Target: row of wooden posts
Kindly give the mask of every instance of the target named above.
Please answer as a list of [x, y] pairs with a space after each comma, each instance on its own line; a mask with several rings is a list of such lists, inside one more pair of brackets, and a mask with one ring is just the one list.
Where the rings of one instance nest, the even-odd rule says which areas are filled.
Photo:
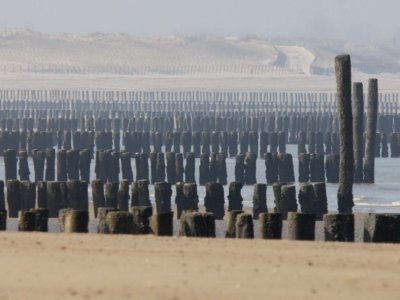
[[[327, 214], [326, 188], [324, 183], [302, 184], [298, 194], [298, 200], [302, 212], [298, 212], [295, 186], [288, 184], [274, 184], [275, 206], [273, 213], [268, 212], [266, 197], [267, 184], [255, 184], [253, 195], [253, 214], [244, 213], [242, 209], [241, 183], [233, 182], [229, 184], [227, 229], [225, 237], [254, 238], [253, 218], [259, 220], [261, 237], [268, 239], [280, 239], [282, 235], [282, 220], [288, 220], [288, 238], [299, 240], [315, 240], [315, 220], [324, 220], [325, 241], [354, 241], [354, 216], [350, 214]], [[156, 183], [155, 192], [156, 214], [154, 215], [149, 196], [148, 181], [142, 180], [134, 183], [132, 190], [132, 200], [129, 206], [129, 184], [125, 181], [119, 183], [106, 183], [104, 188], [102, 181], [98, 180], [92, 182], [94, 213], [98, 220], [98, 232], [117, 234], [147, 234], [151, 233], [162, 236], [173, 236], [173, 213], [171, 209], [172, 186], [165, 182]], [[38, 199], [35, 205], [35, 184], [29, 182], [7, 181], [7, 201], [10, 217], [18, 217], [18, 230], [23, 231], [48, 231], [48, 218], [58, 217], [61, 232], [88, 232], [89, 215], [88, 208], [87, 183], [78, 181], [42, 183], [38, 185]], [[176, 197], [177, 217], [180, 221], [179, 235], [193, 237], [216, 237], [215, 220], [223, 220], [225, 212], [224, 203], [224, 191], [220, 183], [211, 182], [206, 184], [205, 213], [198, 213], [198, 199], [196, 183], [179, 183], [176, 187]], [[396, 215], [368, 214], [364, 220], [364, 241], [369, 242], [400, 242], [400, 217]], [[6, 230], [7, 216], [4, 200], [4, 186], [2, 182], [3, 195], [0, 199], [0, 230]]]
[[[248, 131], [263, 132], [277, 132], [284, 131], [288, 133], [288, 139], [291, 143], [295, 142], [296, 137], [300, 131], [311, 132], [338, 132], [338, 120], [336, 114], [324, 113], [289, 113], [285, 115], [274, 113], [263, 114], [259, 112], [253, 116], [249, 116], [244, 113], [214, 114], [175, 113], [177, 115], [167, 115], [135, 112], [130, 114], [125, 111], [114, 112], [115, 116], [109, 116], [110, 112], [106, 111], [99, 116], [93, 116], [88, 112], [76, 112], [71, 116], [65, 112], [51, 112], [45, 111], [24, 112], [16, 111], [0, 111], [0, 130], [5, 131], [31, 131], [46, 132], [69, 131], [73, 133], [77, 131], [113, 132], [117, 133], [126, 132], [147, 132], [151, 133], [158, 132], [183, 132], [187, 131], [194, 132], [227, 132], [238, 131], [239, 133]], [[377, 131], [383, 133], [400, 132], [400, 114], [381, 114], [377, 115]], [[366, 115], [362, 106], [362, 125], [366, 129]], [[19, 116], [25, 113], [29, 116]]]
[[[33, 183], [28, 181], [8, 180], [6, 184], [6, 198], [4, 194], [4, 182], [0, 180], [0, 209], [8, 208], [9, 217], [15, 218], [20, 210], [26, 211], [36, 208], [44, 208], [48, 210], [49, 217], [57, 217], [59, 210], [66, 208], [89, 211], [89, 204], [88, 185], [86, 181], [73, 180], [60, 182], [54, 181]], [[122, 211], [128, 211], [130, 207], [151, 206], [148, 180], [138, 180], [131, 184], [126, 180], [119, 182], [104, 182], [98, 179], [91, 182], [92, 198], [95, 218], [99, 207], [106, 207], [118, 209]], [[316, 214], [318, 219], [321, 219], [322, 215], [327, 212], [327, 200], [325, 183], [301, 183], [297, 201], [295, 185], [281, 182], [272, 185], [275, 197], [275, 211], [281, 213], [285, 220], [288, 212], [297, 212], [299, 202], [301, 211]], [[205, 192], [204, 204], [206, 211], [212, 213], [217, 220], [223, 219], [225, 212], [225, 200], [223, 184], [216, 182], [206, 182], [205, 187]], [[183, 182], [176, 182], [175, 202], [177, 209], [177, 218], [179, 219], [183, 211], [190, 210], [198, 210], [198, 202], [197, 183]], [[166, 182], [156, 182], [154, 186], [155, 194], [154, 200], [158, 214], [171, 211], [172, 185]], [[256, 220], [260, 212], [268, 212], [266, 192], [268, 184], [262, 183], [254, 184], [253, 195], [253, 215]], [[230, 182], [228, 190], [228, 211], [243, 209], [243, 198], [241, 194], [243, 183], [239, 182]]]
[[[337, 93], [327, 92], [293, 92], [279, 91], [275, 92], [253, 91], [234, 92], [218, 91], [135, 91], [97, 91], [25, 90], [0, 90], [0, 109], [40, 109], [90, 111], [119, 111], [186, 112], [215, 112], [236, 111], [257, 112], [262, 111], [283, 113], [288, 112], [335, 112], [337, 104]], [[399, 102], [399, 93], [378, 93], [381, 112], [398, 114]]]
[[[120, 177], [130, 183], [134, 181], [134, 174], [131, 162], [135, 158], [136, 180], [147, 179], [152, 183], [166, 181], [171, 184], [179, 182], [196, 182], [196, 165], [195, 154], [191, 152], [186, 154], [186, 160], [182, 153], [169, 152], [165, 155], [161, 153], [151, 153], [149, 157], [146, 153], [137, 153], [132, 157], [131, 152], [118, 152], [110, 150], [96, 152], [94, 169], [96, 178], [100, 179], [104, 182], [118, 182]], [[81, 150], [58, 150], [56, 155], [54, 148], [44, 151], [33, 151], [34, 182], [47, 181], [54, 181], [79, 180], [90, 181], [91, 151], [87, 149]], [[339, 155], [330, 155], [301, 153], [298, 157], [299, 165], [298, 181], [302, 183], [307, 182], [322, 182], [337, 183], [339, 176]], [[278, 182], [296, 182], [292, 155], [288, 153], [273, 153], [267, 152], [263, 156], [266, 171], [265, 173], [266, 183], [271, 184]], [[201, 154], [200, 158], [198, 184], [202, 185], [214, 181], [226, 186], [228, 177], [225, 152], [207, 154]], [[17, 161], [17, 153], [13, 150], [4, 151], [5, 175], [5, 180], [14, 180], [18, 178], [23, 181], [29, 181], [31, 177], [29, 168], [27, 152], [23, 151], [19, 152]], [[256, 171], [257, 167], [257, 155], [250, 153], [237, 155], [235, 159], [234, 175], [235, 181], [250, 185], [257, 183]]]
[[[98, 209], [97, 232], [101, 234], [153, 234], [159, 236], [174, 236], [173, 212], [169, 212], [153, 215], [151, 207], [133, 207], [131, 212], [123, 211], [116, 209], [103, 207]], [[364, 242], [382, 243], [400, 243], [400, 220], [399, 215], [369, 214], [364, 217], [363, 238]], [[194, 211], [184, 211], [181, 216], [179, 224], [179, 236], [203, 238], [216, 238], [216, 225], [214, 215], [210, 213], [201, 213]], [[324, 228], [324, 241], [354, 242], [354, 214], [336, 214], [330, 213], [323, 216]], [[316, 215], [308, 213], [289, 212], [287, 216], [287, 239], [292, 240], [315, 241], [315, 233]], [[254, 225], [252, 216], [242, 211], [236, 210], [228, 213], [227, 228], [225, 238], [254, 239]], [[58, 216], [60, 232], [69, 233], [88, 233], [89, 216], [87, 211], [70, 209], [61, 209]], [[48, 211], [44, 209], [32, 209], [28, 211], [20, 211], [18, 215], [18, 231], [29, 231], [48, 232]], [[272, 213], [264, 212], [259, 214], [259, 230], [261, 239], [281, 239], [283, 222], [281, 213]], [[7, 222], [5, 217], [6, 211], [0, 209], [0, 230], [6, 230]]]

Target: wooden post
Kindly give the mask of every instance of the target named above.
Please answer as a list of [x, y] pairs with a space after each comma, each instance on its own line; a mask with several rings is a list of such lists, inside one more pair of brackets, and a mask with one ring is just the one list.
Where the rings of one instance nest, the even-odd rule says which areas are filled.
[[375, 145], [377, 126], [378, 102], [378, 83], [377, 79], [369, 79], [368, 90], [368, 98], [367, 115], [366, 138], [365, 158], [364, 163], [364, 183], [374, 183], [374, 173], [375, 151]]
[[338, 209], [339, 213], [352, 213], [352, 209], [354, 205], [352, 192], [354, 164], [353, 153], [353, 123], [352, 116], [351, 93], [351, 64], [349, 55], [343, 55], [335, 57], [335, 67], [337, 87], [337, 105], [339, 124], [339, 135], [340, 157], [339, 176], [338, 199]]
[[354, 182], [359, 183], [363, 182], [363, 164], [364, 148], [363, 144], [364, 124], [364, 108], [363, 89], [363, 85], [360, 81], [356, 83], [353, 83], [352, 106], [353, 114], [353, 126], [354, 160]]
[[97, 180], [93, 180], [91, 184], [92, 190], [92, 196], [94, 212], [95, 218], [97, 218], [98, 208], [103, 207], [105, 207], [106, 203], [105, 204], [104, 188], [103, 181], [99, 179], [95, 179]]

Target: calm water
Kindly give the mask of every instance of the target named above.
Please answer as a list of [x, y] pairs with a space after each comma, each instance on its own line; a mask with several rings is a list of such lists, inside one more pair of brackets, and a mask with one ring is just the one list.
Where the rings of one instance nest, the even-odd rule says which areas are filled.
[[[377, 158], [375, 161], [375, 184], [355, 184], [353, 191], [355, 203], [354, 212], [377, 212], [400, 213], [400, 158]], [[328, 208], [331, 212], [337, 210], [337, 184], [327, 184]], [[252, 186], [243, 186], [242, 193], [244, 200], [244, 206], [248, 207], [252, 207]], [[265, 166], [264, 161], [259, 159], [257, 165], [257, 181], [261, 183], [265, 181]], [[292, 154], [294, 159], [295, 177], [298, 178], [298, 170], [297, 149], [297, 145], [287, 145], [287, 151]], [[227, 158], [228, 182], [234, 181], [234, 174], [235, 158]], [[272, 187], [268, 186], [267, 191], [267, 204], [269, 208], [274, 207], [274, 200]], [[205, 187], [199, 185], [198, 192], [201, 204], [205, 194]], [[0, 179], [4, 180], [4, 164], [3, 159], [0, 159]], [[32, 160], [30, 159], [29, 164], [31, 175], [31, 181], [34, 177], [34, 172]], [[91, 179], [94, 179], [94, 162], [92, 159], [91, 172]], [[199, 178], [198, 170], [199, 160], [196, 158], [196, 179]], [[154, 201], [154, 196], [153, 185], [150, 189], [152, 201]], [[132, 167], [135, 171], [135, 163], [132, 159]], [[228, 186], [225, 186], [225, 194], [227, 196]], [[172, 191], [176, 192], [174, 186]], [[91, 190], [88, 195], [91, 197]], [[298, 183], [296, 183], [297, 189], [298, 191]]]

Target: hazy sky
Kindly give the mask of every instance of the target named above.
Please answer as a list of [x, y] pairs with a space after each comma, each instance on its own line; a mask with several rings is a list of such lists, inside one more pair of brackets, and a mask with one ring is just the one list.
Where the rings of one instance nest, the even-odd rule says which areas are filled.
[[400, 0], [395, 0], [0, 0], [0, 29], [27, 27], [37, 31], [55, 33], [121, 32], [144, 36], [149, 35], [154, 36], [175, 34], [180, 35], [202, 34], [223, 36], [230, 35], [242, 36], [252, 34], [267, 37], [282, 37], [331, 38], [373, 40], [400, 37]]

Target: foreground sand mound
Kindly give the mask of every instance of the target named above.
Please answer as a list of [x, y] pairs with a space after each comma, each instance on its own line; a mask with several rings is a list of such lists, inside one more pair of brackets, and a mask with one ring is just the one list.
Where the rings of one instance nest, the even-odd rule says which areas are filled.
[[20, 233], [1, 233], [0, 264], [2, 268], [0, 275], [1, 288], [0, 299], [245, 299], [398, 299], [400, 258], [398, 245], [358, 244], [248, 240], [169, 238], [158, 238], [150, 236], [122, 236]]

